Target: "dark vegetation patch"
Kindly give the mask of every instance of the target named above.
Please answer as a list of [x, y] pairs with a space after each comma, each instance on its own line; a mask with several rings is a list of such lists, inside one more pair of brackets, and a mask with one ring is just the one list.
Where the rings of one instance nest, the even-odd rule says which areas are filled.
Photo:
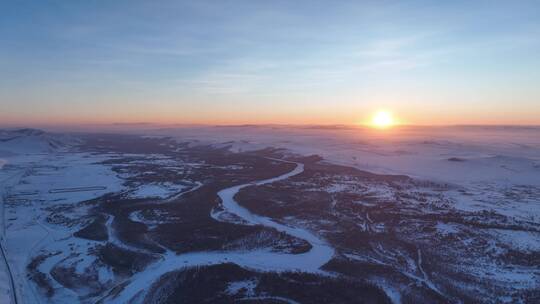
[[379, 175], [349, 167], [329, 164], [318, 161], [319, 157], [309, 157], [304, 167], [304, 172], [287, 180], [263, 186], [252, 186], [244, 188], [238, 194], [236, 198], [242, 205], [258, 214], [278, 218], [298, 214], [304, 219], [317, 221], [322, 215], [330, 220], [338, 220], [332, 216], [332, 208], [337, 208], [332, 203], [338, 203], [340, 211], [347, 209], [353, 211], [365, 208], [355, 202], [377, 203], [379, 208], [384, 208], [388, 205], [395, 202], [382, 202], [370, 194], [366, 187], [365, 193], [354, 193], [340, 192], [331, 194], [325, 190], [331, 183], [332, 177], [347, 177], [369, 183], [386, 184], [393, 187], [399, 187], [400, 183], [411, 181], [410, 177], [398, 175]]
[[[232, 153], [226, 150], [205, 146], [190, 147], [186, 145], [174, 143], [168, 139], [144, 138], [131, 137], [118, 139], [114, 136], [100, 136], [90, 140], [92, 149], [99, 151], [104, 150], [123, 153], [130, 147], [129, 153], [157, 153], [167, 156], [169, 160], [178, 162], [177, 168], [152, 164], [152, 159], [148, 160], [148, 165], [141, 165], [145, 158], [133, 156], [108, 160], [108, 164], [125, 173], [127, 168], [135, 167], [126, 180], [126, 185], [131, 184], [169, 182], [183, 184], [196, 181], [204, 184], [195, 190], [179, 197], [175, 200], [162, 204], [159, 199], [131, 199], [120, 193], [101, 202], [98, 211], [115, 216], [112, 225], [117, 237], [131, 246], [137, 247], [157, 253], [163, 252], [163, 247], [182, 253], [191, 251], [220, 250], [249, 237], [255, 233], [275, 233], [263, 227], [254, 227], [218, 222], [210, 217], [211, 210], [220, 202], [217, 193], [221, 189], [255, 180], [270, 178], [288, 172], [294, 168], [294, 164], [274, 161], [266, 157], [281, 157], [278, 151], [267, 149], [259, 152], [239, 153]], [[150, 209], [154, 214], [167, 214], [162, 222], [158, 217], [153, 217], [154, 222], [159, 223], [151, 230], [143, 223], [133, 221], [128, 217], [133, 211], [148, 214]], [[306, 250], [306, 246], [297, 241], [289, 241], [293, 248], [286, 247], [294, 252], [302, 252]], [[182, 168], [182, 163], [198, 163], [195, 167]], [[276, 250], [283, 249], [283, 242], [276, 242]], [[136, 167], [129, 164], [134, 161], [138, 161]], [[141, 172], [152, 172], [152, 174], [141, 174]], [[278, 233], [277, 238], [284, 239]], [[174, 170], [181, 168], [180, 173]], [[159, 147], [148, 148], [155, 145]]]
[[310, 243], [304, 240], [293, 237], [283, 232], [272, 229], [265, 228], [250, 234], [243, 238], [237, 239], [224, 245], [221, 249], [228, 250], [255, 250], [263, 248], [270, 248], [272, 251], [284, 253], [297, 254], [308, 252], [312, 247]]
[[56, 204], [52, 206], [46, 207], [46, 211], [48, 211], [48, 214], [46, 218], [46, 221], [51, 224], [58, 225], [71, 228], [72, 227], [86, 223], [91, 216], [84, 215], [77, 217], [69, 217], [68, 215], [73, 212], [78, 208], [79, 208], [84, 204], [80, 203], [81, 204]]
[[341, 257], [336, 257], [324, 266], [324, 269], [330, 271], [342, 274], [346, 277], [364, 279], [368, 280], [371, 278], [384, 278], [386, 284], [390, 283], [395, 286], [401, 286], [401, 299], [402, 303], [408, 303], [412, 304], [419, 303], [452, 303], [452, 300], [443, 297], [422, 283], [411, 279], [402, 273], [396, 270], [396, 267], [367, 261], [354, 261]]
[[[377, 287], [364, 281], [322, 276], [303, 273], [260, 273], [247, 270], [233, 264], [220, 264], [220, 265], [192, 268], [167, 274], [154, 284], [143, 302], [148, 303], [245, 303], [287, 303], [283, 299], [288, 299], [302, 303], [390, 303], [389, 298]], [[244, 288], [233, 290], [229, 289], [230, 283], [248, 281], [252, 282], [250, 289]]]
[[27, 266], [27, 275], [28, 279], [32, 280], [44, 293], [49, 298], [53, 296], [55, 292], [52, 282], [49, 277], [45, 274], [38, 270], [38, 268], [46, 259], [56, 255], [61, 254], [61, 252], [50, 252], [45, 254], [41, 254], [34, 257]]
[[107, 229], [105, 225], [107, 218], [102, 215], [98, 215], [92, 222], [83, 228], [73, 234], [77, 237], [97, 241], [108, 241], [108, 234]]
[[540, 265], [540, 251], [534, 251], [526, 252], [518, 250], [512, 249], [508, 249], [506, 253], [501, 257], [501, 259], [512, 264], [517, 265], [532, 267], [536, 267], [536, 266]]
[[153, 261], [154, 257], [146, 254], [125, 249], [110, 243], [105, 244], [107, 245], [99, 246], [97, 254], [100, 261], [111, 267], [116, 274], [129, 276], [144, 269], [147, 265]]
[[99, 276], [96, 268], [90, 267], [86, 269], [83, 273], [77, 273], [75, 266], [70, 266], [59, 264], [52, 268], [50, 273], [54, 280], [66, 288], [74, 290], [85, 290], [86, 296], [91, 297], [97, 295], [107, 288], [99, 283]]

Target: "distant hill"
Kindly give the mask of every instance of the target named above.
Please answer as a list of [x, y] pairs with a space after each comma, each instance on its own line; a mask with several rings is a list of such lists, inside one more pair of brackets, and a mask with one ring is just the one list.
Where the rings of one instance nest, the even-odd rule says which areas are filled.
[[0, 130], [0, 156], [7, 156], [20, 154], [37, 153], [45, 153], [57, 151], [71, 147], [80, 143], [78, 139], [69, 135], [50, 133], [38, 129], [24, 128], [22, 129], [6, 129]]

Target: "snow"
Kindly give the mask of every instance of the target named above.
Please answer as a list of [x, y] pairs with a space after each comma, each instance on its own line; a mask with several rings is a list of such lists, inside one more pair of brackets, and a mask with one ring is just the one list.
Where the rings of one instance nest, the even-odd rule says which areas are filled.
[[[95, 163], [105, 159], [81, 153], [57, 155], [46, 158], [46, 163], [34, 163], [25, 171], [24, 183], [20, 183], [11, 189], [12, 196], [20, 196], [21, 193], [32, 193], [37, 192], [35, 198], [46, 201], [64, 201], [64, 203], [74, 203], [90, 199], [104, 194], [108, 192], [113, 192], [117, 190], [121, 187], [121, 182], [109, 168]], [[61, 192], [54, 190], [72, 188], [82, 188], [85, 187], [96, 187], [96, 190], [90, 191], [83, 191]]]
[[292, 171], [276, 177], [235, 186], [221, 190], [218, 194], [222, 201], [225, 210], [238, 216], [251, 225], [263, 225], [308, 241], [312, 246], [310, 251], [298, 254], [289, 254], [264, 250], [223, 252], [219, 251], [205, 252], [195, 252], [178, 255], [168, 250], [163, 256], [161, 260], [149, 266], [144, 270], [131, 277], [130, 281], [116, 297], [107, 300], [111, 303], [141, 301], [149, 286], [166, 273], [183, 268], [206, 265], [212, 265], [231, 262], [246, 268], [261, 271], [283, 272], [288, 271], [299, 271], [325, 274], [320, 268], [334, 256], [334, 249], [316, 235], [302, 228], [292, 227], [277, 223], [268, 218], [256, 215], [241, 206], [234, 200], [234, 196], [243, 188], [253, 185], [262, 185], [284, 180], [295, 175], [302, 173], [304, 169], [303, 164], [297, 163]]
[[[20, 165], [25, 168], [24, 173], [10, 188], [10, 192], [13, 197], [22, 198], [25, 203], [14, 205], [9, 209], [9, 216], [16, 219], [8, 224], [7, 239], [7, 246], [12, 267], [17, 275], [20, 289], [27, 292], [22, 296], [25, 303], [39, 302], [39, 291], [29, 284], [25, 277], [26, 267], [34, 255], [44, 248], [47, 252], [62, 251], [61, 255], [49, 258], [40, 266], [43, 273], [48, 273], [58, 260], [68, 258], [67, 243], [71, 243], [84, 253], [88, 251], [88, 241], [84, 241], [70, 237], [77, 227], [66, 227], [55, 225], [54, 228], [47, 224], [44, 215], [49, 214], [41, 209], [61, 204], [74, 204], [100, 196], [106, 193], [120, 191], [122, 183], [108, 167], [98, 164], [101, 158], [86, 154], [76, 153], [65, 155], [50, 155], [43, 162], [28, 164], [30, 167]], [[50, 190], [60, 188], [74, 188], [97, 185], [103, 186], [103, 190], [72, 192], [59, 192], [51, 193]], [[76, 299], [77, 295], [58, 286], [59, 298]], [[70, 214], [76, 219], [86, 211], [82, 208], [78, 207], [75, 214]], [[21, 195], [25, 193], [32, 193], [29, 195]], [[69, 213], [63, 215], [69, 218]], [[79, 269], [85, 266], [77, 265]]]
[[180, 192], [186, 188], [186, 186], [170, 183], [163, 183], [159, 184], [145, 184], [141, 185], [134, 191], [130, 193], [129, 197], [140, 198], [147, 198], [151, 197], [156, 198], [167, 198], [175, 194]]
[[[195, 144], [212, 144], [218, 147], [227, 147], [234, 152], [262, 149], [267, 147], [282, 148], [303, 155], [317, 154], [332, 162], [351, 166], [377, 173], [404, 174], [425, 179], [462, 184], [473, 182], [499, 182], [509, 184], [540, 185], [540, 128], [536, 127], [404, 127], [383, 131], [359, 127], [338, 126], [334, 127], [270, 126], [240, 126], [236, 127], [192, 127], [164, 129], [146, 132], [157, 135], [172, 136], [183, 142], [190, 140]], [[460, 162], [448, 160], [455, 157], [465, 160]]]
[[325, 188], [325, 191], [329, 193], [338, 193], [343, 192], [351, 188], [349, 187], [351, 186], [344, 184], [339, 184], [335, 183]]
[[268, 300], [272, 301], [272, 300], [280, 302], [284, 302], [290, 304], [299, 304], [299, 302], [293, 300], [288, 298], [275, 296], [258, 296], [254, 297], [246, 297], [241, 300]]
[[374, 283], [385, 292], [385, 293], [390, 299], [392, 304], [401, 304], [402, 302], [401, 298], [401, 294], [399, 290], [389, 284], [389, 283], [382, 279], [374, 279]]
[[495, 281], [502, 282], [505, 284], [511, 284], [512, 288], [519, 289], [535, 288], [539, 285], [538, 277], [538, 273], [531, 272], [530, 268], [510, 267], [498, 267], [494, 265], [484, 264], [474, 269], [476, 274], [480, 277], [484, 278], [486, 281], [490, 281], [495, 282]]
[[459, 231], [456, 225], [448, 224], [449, 223], [438, 222], [436, 226], [437, 230], [443, 235], [447, 235], [459, 233]]
[[[424, 270], [422, 264], [422, 254], [420, 249], [417, 250], [417, 256], [415, 260], [406, 253], [391, 249], [385, 249], [379, 244], [374, 250], [380, 257], [381, 259], [367, 255], [360, 255], [349, 253], [344, 254], [348, 259], [387, 266], [394, 267], [404, 275], [420, 283], [424, 284], [433, 291], [443, 296], [445, 296], [430, 278]], [[392, 300], [393, 303], [400, 303], [401, 301], [391, 286], [384, 284], [379, 285], [385, 290], [390, 290], [387, 294]], [[401, 262], [405, 260], [405, 264]]]
[[540, 222], [540, 186], [511, 185], [496, 183], [475, 183], [456, 189], [450, 189], [443, 194], [452, 200], [454, 209], [471, 212], [487, 210], [488, 211], [494, 211], [502, 215], [527, 221], [536, 222]]
[[156, 210], [152, 210], [153, 216], [159, 217], [159, 221], [151, 218], [150, 219], [146, 217], [142, 214], [142, 211], [138, 210], [133, 212], [129, 214], [129, 219], [135, 222], [139, 222], [145, 224], [150, 230], [155, 228], [160, 224], [166, 223], [167, 221], [172, 220], [178, 221], [181, 218], [175, 217], [173, 217], [169, 215], [165, 212], [158, 210], [160, 209], [154, 209]]
[[[231, 127], [197, 127], [173, 128], [146, 132], [174, 137], [183, 142], [191, 140], [193, 145], [211, 144], [217, 147], [227, 147], [234, 152], [255, 150], [269, 147], [286, 149], [285, 153], [304, 155], [318, 154], [327, 162], [350, 166], [376, 173], [389, 174], [404, 174], [417, 179], [444, 185], [442, 191], [433, 191], [434, 195], [443, 195], [455, 210], [469, 212], [494, 212], [512, 219], [535, 223], [540, 222], [540, 127], [499, 127], [495, 126], [417, 127], [400, 127], [382, 131], [359, 127], [341, 126], [326, 127], [312, 126], [235, 126]], [[536, 238], [527, 234], [513, 238], [514, 248], [536, 248]], [[343, 180], [324, 188], [329, 193], [362, 189]], [[384, 190], [384, 186], [370, 186], [369, 190], [375, 197], [392, 199], [392, 192]], [[437, 228], [442, 235], [453, 234], [455, 229], [449, 224], [438, 223]], [[217, 210], [211, 215], [218, 220], [227, 217], [225, 212]]]
[[0, 263], [0, 303], [12, 303], [11, 296], [11, 287], [9, 283], [9, 279], [7, 271], [4, 262]]
[[0, 130], [0, 156], [23, 154], [30, 154], [54, 152], [62, 149], [66, 147], [74, 145], [78, 143], [76, 139], [67, 135], [47, 133], [43, 131], [34, 129], [13, 129], [11, 130]]
[[[302, 228], [292, 227], [275, 222], [269, 218], [256, 215], [238, 204], [233, 198], [241, 189], [251, 185], [264, 185], [286, 179], [299, 174], [303, 172], [304, 166], [300, 163], [296, 163], [296, 167], [291, 171], [278, 177], [242, 185], [229, 188], [219, 191], [217, 195], [221, 198], [222, 203], [226, 210], [240, 217], [253, 225], [262, 225], [273, 228], [279, 231], [307, 241], [311, 243], [312, 248], [309, 252], [295, 255], [288, 260], [285, 264], [297, 269], [299, 265], [305, 271], [318, 272], [319, 268], [331, 259], [334, 254], [334, 249], [316, 235]], [[294, 260], [295, 265], [289, 263]]]
[[[11, 280], [9, 276], [8, 265], [6, 265], [4, 257], [4, 252], [3, 248], [5, 247], [4, 238], [3, 227], [0, 235], [0, 242], [1, 242], [0, 246], [2, 246], [2, 251], [0, 255], [0, 303], [13, 303]], [[3, 205], [3, 193], [2, 188], [0, 188], [0, 205]], [[0, 218], [0, 224], [3, 226], [3, 219]], [[0, 187], [4, 186], [0, 184]]]
[[255, 289], [259, 283], [255, 280], [245, 280], [243, 281], [239, 281], [231, 282], [228, 284], [226, 292], [230, 295], [235, 295], [241, 292], [246, 296], [249, 297], [253, 297], [255, 294]]
[[[110, 192], [116, 192], [122, 189], [122, 182], [110, 168], [99, 163], [107, 157], [84, 153], [68, 152], [68, 145], [77, 141], [65, 140], [64, 136], [55, 136], [37, 131], [26, 131], [21, 135], [7, 141], [0, 141], [0, 149], [4, 153], [2, 165], [9, 161], [9, 166], [3, 166], [0, 172], [0, 179], [3, 183], [2, 187], [8, 194], [8, 203], [5, 207], [6, 229], [5, 245], [9, 262], [14, 276], [19, 302], [26, 303], [42, 303], [41, 291], [27, 279], [27, 266], [33, 257], [42, 253], [60, 252], [60, 254], [47, 257], [37, 268], [47, 274], [57, 263], [68, 263], [76, 267], [76, 272], [82, 274], [94, 260], [90, 255], [74, 256], [71, 248], [76, 248], [78, 252], [86, 253], [96, 242], [74, 238], [71, 235], [80, 227], [67, 225], [50, 225], [45, 218], [51, 212], [44, 210], [52, 207], [63, 206], [70, 207], [80, 202], [92, 199]], [[55, 302], [69, 303], [78, 302], [78, 295], [52, 280], [55, 290]], [[87, 210], [79, 206], [73, 210], [69, 209], [61, 214], [67, 218], [79, 219]], [[13, 135], [13, 132], [0, 132], [0, 136], [5, 140], [8, 134]], [[102, 279], [107, 279], [104, 271]], [[4, 293], [0, 286], [0, 294]]]
[[515, 249], [523, 251], [540, 252], [540, 232], [530, 231], [517, 231], [498, 229], [490, 229], [495, 238], [496, 239], [505, 244], [509, 244]]
[[[147, 132], [175, 136], [181, 141], [192, 140], [192, 145], [209, 144], [239, 152], [271, 147], [288, 149], [285, 153], [297, 153], [302, 155], [319, 154], [329, 162], [347, 165], [379, 173], [402, 174], [450, 185], [444, 192], [457, 210], [470, 211], [489, 210], [513, 218], [536, 223], [540, 222], [540, 128], [497, 128], [493, 127], [445, 128], [400, 128], [387, 132], [348, 127], [320, 128], [273, 126], [269, 127], [204, 127], [173, 129]], [[119, 176], [99, 161], [120, 155], [101, 156], [83, 153], [67, 153], [67, 147], [77, 143], [75, 139], [32, 130], [0, 131], [0, 187], [9, 191], [10, 204], [6, 211], [7, 234], [4, 242], [14, 274], [19, 296], [24, 303], [41, 303], [40, 291], [26, 279], [26, 267], [32, 257], [44, 252], [61, 252], [44, 260], [38, 268], [46, 274], [56, 265], [74, 266], [78, 274], [83, 274], [95, 261], [95, 257], [85, 254], [70, 258], [71, 250], [84, 253], [100, 243], [70, 237], [79, 226], [50, 225], [44, 217], [43, 209], [63, 205], [70, 206], [111, 192], [126, 191]], [[308, 241], [312, 246], [311, 251], [294, 255], [262, 249], [251, 251], [234, 251], [194, 252], [178, 255], [168, 250], [157, 262], [130, 278], [126, 287], [118, 296], [107, 300], [114, 303], [136, 298], [142, 300], [140, 290], [146, 290], [165, 273], [183, 268], [232, 262], [246, 268], [261, 271], [299, 271], [321, 273], [320, 267], [334, 256], [334, 249], [316, 234], [300, 227], [286, 225], [252, 213], [238, 204], [233, 197], [243, 188], [252, 185], [262, 185], [286, 179], [302, 172], [304, 166], [297, 162], [295, 170], [277, 177], [236, 186], [218, 191], [223, 205], [213, 210], [211, 215], [214, 219], [242, 225], [263, 225]], [[493, 247], [502, 250], [509, 247], [522, 251], [540, 252], [540, 236], [538, 232], [488, 229]], [[483, 263], [476, 272], [487, 280], [501, 281], [523, 288], [537, 283], [537, 276], [528, 269], [516, 267], [505, 268]], [[169, 203], [173, 198], [198, 188], [203, 184], [197, 183], [194, 187], [169, 183], [142, 184], [126, 192], [130, 197], [168, 199], [162, 203]], [[402, 273], [441, 294], [422, 267], [422, 252], [418, 250], [417, 257], [403, 257], [406, 262]], [[344, 180], [325, 187], [326, 192], [360, 191], [390, 200], [392, 193], [382, 185], [365, 189]], [[184, 170], [186, 166], [205, 166], [204, 163], [180, 163], [162, 155], [143, 155], [140, 164], [151, 163]], [[69, 303], [78, 301], [78, 295], [54, 282], [56, 291], [54, 302]], [[0, 263], [0, 304], [9, 302], [9, 286], [6, 280], [5, 266]], [[245, 288], [247, 297], [254, 297], [250, 292], [257, 284], [252, 281], [231, 282], [227, 290], [232, 294]], [[459, 227], [451, 223], [437, 222], [436, 229], [443, 236], [460, 233]], [[145, 223], [151, 228], [160, 223], [134, 211], [129, 219]], [[393, 262], [375, 257], [346, 254], [348, 258], [383, 264]], [[378, 282], [396, 304], [400, 302], [399, 291], [383, 282]], [[99, 267], [99, 282], [109, 282], [115, 278], [107, 267]], [[106, 222], [112, 242], [122, 247], [127, 246], [117, 239], [111, 226], [114, 218], [110, 217]], [[76, 220], [87, 212], [79, 207], [63, 214]], [[59, 189], [89, 187], [89, 191], [53, 191]], [[389, 256], [386, 249], [378, 248], [380, 256]], [[236, 166], [222, 166], [229, 170], [242, 169]]]

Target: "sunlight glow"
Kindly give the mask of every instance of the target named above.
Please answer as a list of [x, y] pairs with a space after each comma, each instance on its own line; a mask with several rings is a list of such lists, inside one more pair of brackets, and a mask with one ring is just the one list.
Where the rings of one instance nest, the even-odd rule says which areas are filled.
[[386, 111], [379, 111], [373, 116], [372, 120], [372, 124], [374, 127], [381, 128], [386, 128], [390, 127], [394, 125], [394, 120], [391, 113], [390, 113]]

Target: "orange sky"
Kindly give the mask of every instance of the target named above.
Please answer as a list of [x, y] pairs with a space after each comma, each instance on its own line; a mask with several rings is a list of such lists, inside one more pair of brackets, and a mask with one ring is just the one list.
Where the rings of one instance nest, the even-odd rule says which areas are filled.
[[378, 109], [387, 109], [401, 123], [419, 125], [478, 124], [540, 125], [540, 10], [535, 2], [503, 1], [495, 5], [485, 2], [464, 3], [459, 1], [436, 2], [414, 1], [387, 3], [363, 1], [293, 3], [269, 1], [256, 1], [206, 5], [185, 5], [181, 1], [171, 3], [167, 12], [144, 2], [109, 5], [93, 5], [92, 10], [79, 1], [65, 1], [52, 6], [39, 1], [23, 5], [16, 2], [3, 5], [0, 58], [0, 125], [119, 123], [145, 122], [175, 124], [354, 124], [368, 122]]

